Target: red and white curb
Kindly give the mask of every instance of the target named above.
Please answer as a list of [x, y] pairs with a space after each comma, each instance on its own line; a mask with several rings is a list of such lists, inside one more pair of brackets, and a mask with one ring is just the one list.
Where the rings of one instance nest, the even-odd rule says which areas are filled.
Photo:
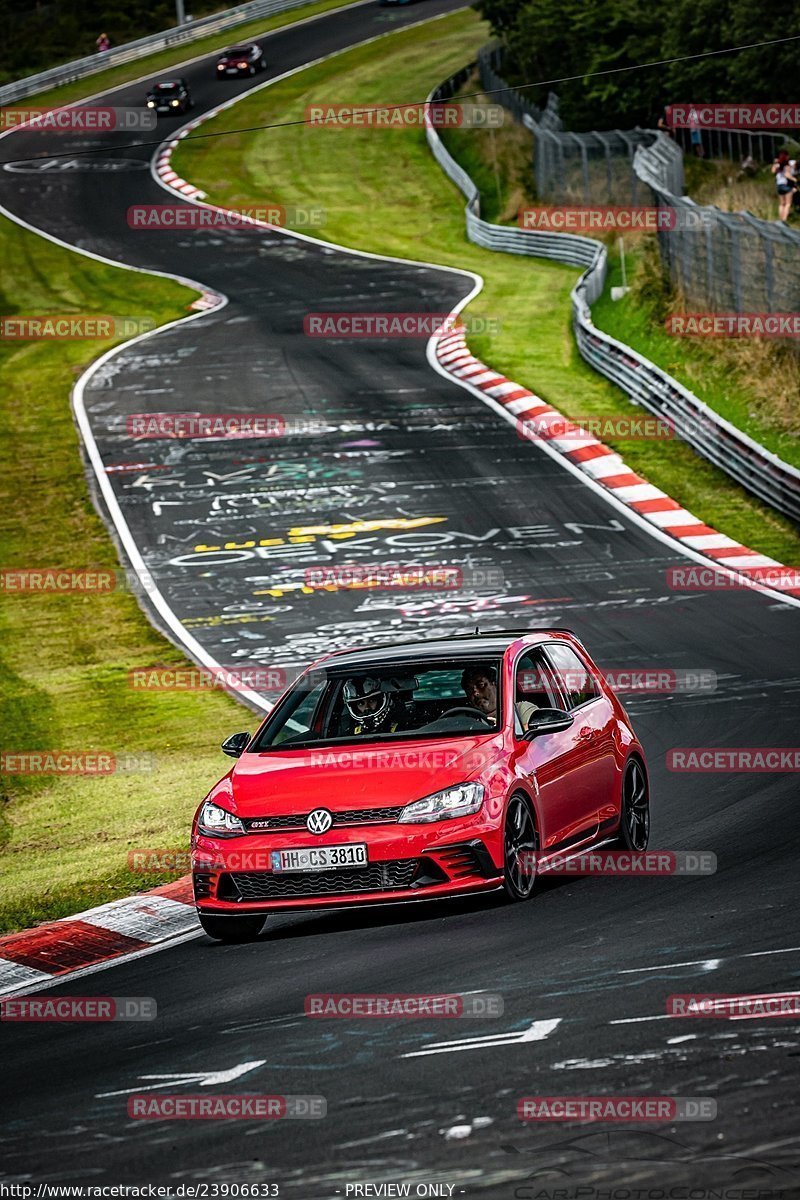
[[[164, 144], [157, 154], [155, 162], [155, 171], [161, 181], [177, 194], [190, 199], [201, 200], [205, 198], [206, 193], [179, 177], [171, 166], [171, 156], [180, 139], [187, 135], [201, 124], [202, 119], [198, 119], [185, 126], [177, 137]], [[204, 291], [198, 299], [189, 305], [189, 309], [201, 311], [215, 309], [222, 301], [222, 297], [210, 291]]]
[[[436, 341], [436, 358], [441, 369], [455, 380], [478, 389], [498, 403], [515, 418], [520, 435], [534, 442], [543, 441], [625, 505], [687, 548], [704, 556], [723, 567], [763, 583], [758, 574], [765, 568], [785, 569], [777, 560], [758, 553], [709, 526], [627, 466], [621, 456], [578, 425], [571, 422], [554, 408], [532, 392], [486, 366], [469, 352], [463, 328], [455, 330]], [[778, 579], [763, 586], [792, 595], [800, 595], [800, 588]], [[535, 420], [537, 433], [533, 434], [524, 422]]]
[[177, 173], [171, 168], [171, 156], [179, 141], [202, 123], [202, 118], [199, 118], [183, 127], [177, 137], [164, 144], [163, 148], [159, 150], [156, 160], [156, 172], [161, 180], [169, 186], [173, 191], [190, 198], [203, 199], [206, 194], [195, 186], [179, 177]]
[[32, 989], [105, 962], [145, 950], [199, 930], [193, 899], [191, 878], [187, 877], [150, 891], [111, 902], [75, 915], [0, 938], [0, 996]]

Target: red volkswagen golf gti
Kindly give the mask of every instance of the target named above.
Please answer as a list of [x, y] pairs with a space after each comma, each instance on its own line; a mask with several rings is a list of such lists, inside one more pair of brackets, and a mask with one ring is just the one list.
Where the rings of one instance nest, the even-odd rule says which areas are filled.
[[649, 832], [649, 794], [644, 754], [625, 712], [577, 637], [565, 628], [522, 633], [512, 631], [335, 653], [314, 664], [282, 697], [255, 734], [232, 734], [222, 748], [238, 762], [210, 792], [195, 816], [192, 834], [193, 888], [201, 924], [208, 935], [227, 942], [257, 937], [269, 912], [419, 900], [502, 889], [511, 901], [527, 900], [534, 888], [537, 867], [546, 868], [548, 857], [614, 841], [634, 851], [646, 849]]

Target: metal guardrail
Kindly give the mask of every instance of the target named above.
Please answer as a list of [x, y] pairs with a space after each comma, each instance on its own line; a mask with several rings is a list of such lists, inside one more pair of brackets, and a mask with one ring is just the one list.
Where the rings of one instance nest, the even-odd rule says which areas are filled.
[[[466, 222], [469, 239], [484, 248], [509, 253], [550, 258], [572, 265], [590, 266], [601, 271], [604, 282], [606, 266], [605, 248], [596, 240], [576, 235], [562, 234], [555, 236], [543, 232], [490, 224], [480, 217], [480, 198], [478, 189], [468, 174], [448, 153], [432, 126], [426, 120], [426, 133], [429, 146], [444, 171], [467, 197]], [[459, 89], [474, 69], [473, 64], [452, 76], [432, 92], [428, 98], [429, 102], [448, 99]]]
[[59, 66], [0, 87], [0, 106], [37, 94], [52, 87], [58, 87], [97, 73], [111, 67], [129, 62], [158, 50], [190, 43], [204, 37], [232, 28], [245, 22], [288, 10], [304, 4], [308, 0], [250, 0], [250, 2], [125, 44]]
[[[426, 121], [426, 135], [429, 147], [440, 166], [466, 197], [466, 229], [469, 240], [487, 249], [516, 254], [543, 257], [586, 268], [571, 292], [574, 332], [581, 355], [594, 368], [626, 392], [633, 401], [663, 419], [682, 440], [756, 496], [795, 521], [800, 521], [800, 472], [763, 447], [720, 416], [660, 368], [623, 343], [593, 326], [591, 306], [603, 292], [607, 273], [607, 252], [603, 243], [588, 237], [494, 225], [480, 218], [480, 192], [470, 176], [450, 155], [434, 127]], [[451, 99], [477, 65], [471, 64], [431, 91], [428, 102]]]

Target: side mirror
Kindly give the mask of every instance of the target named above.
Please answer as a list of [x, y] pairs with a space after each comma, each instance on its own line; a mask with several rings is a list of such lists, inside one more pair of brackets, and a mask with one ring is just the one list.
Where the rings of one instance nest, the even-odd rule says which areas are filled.
[[230, 736], [222, 743], [221, 748], [226, 755], [236, 758], [240, 757], [251, 738], [250, 734], [246, 732], [239, 732]]
[[530, 740], [540, 734], [557, 732], [568, 729], [574, 722], [574, 717], [571, 713], [555, 708], [540, 708], [533, 713], [523, 736], [523, 740]]

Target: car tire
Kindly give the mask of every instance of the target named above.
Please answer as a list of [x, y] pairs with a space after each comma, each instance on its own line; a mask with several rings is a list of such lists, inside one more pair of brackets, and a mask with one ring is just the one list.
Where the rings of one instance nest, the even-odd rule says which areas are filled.
[[229, 944], [234, 943], [239, 944], [255, 940], [262, 928], [266, 918], [262, 916], [225, 916], [217, 917], [198, 913], [199, 921], [205, 933], [210, 937], [218, 941]]
[[504, 821], [503, 838], [504, 865], [503, 874], [503, 886], [508, 901], [519, 902], [529, 899], [534, 890], [536, 876], [535, 863], [530, 863], [530, 870], [525, 869], [519, 858], [521, 852], [528, 852], [534, 855], [538, 850], [538, 837], [532, 808], [527, 798], [520, 794], [514, 794], [509, 801]]
[[623, 777], [621, 801], [621, 816], [618, 843], [626, 849], [637, 852], [644, 851], [648, 846], [650, 827], [649, 790], [647, 775], [643, 764], [638, 757], [631, 757], [627, 762]]
[[249, 76], [252, 77], [255, 75], [256, 71], [256, 67], [251, 65], [249, 69]]

